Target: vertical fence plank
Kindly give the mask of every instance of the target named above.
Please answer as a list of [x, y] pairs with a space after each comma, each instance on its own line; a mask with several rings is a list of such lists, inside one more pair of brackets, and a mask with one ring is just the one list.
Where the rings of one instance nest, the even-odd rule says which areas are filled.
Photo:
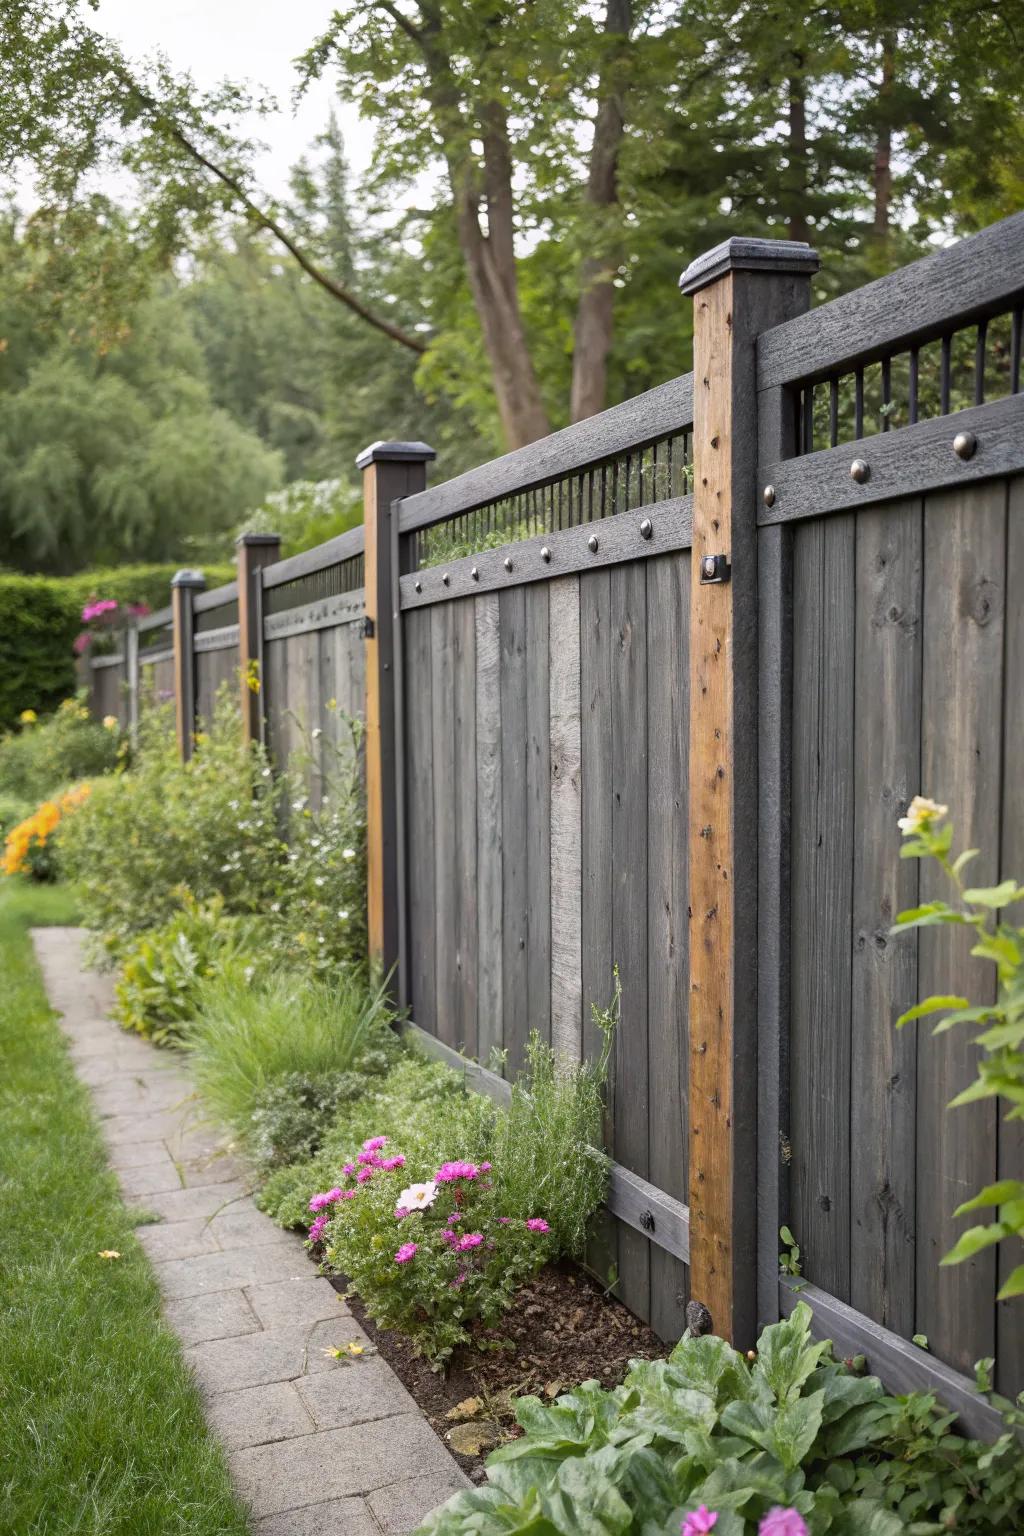
[[503, 1048], [507, 1053], [507, 1072], [511, 1074], [522, 1068], [530, 1025], [529, 1010], [528, 939], [529, 935], [527, 750], [528, 746], [527, 684], [526, 589], [521, 586], [499, 594], [499, 624], [501, 659], [500, 693], [502, 720], [502, 863], [503, 947], [502, 970], [503, 998]]
[[[1008, 488], [1006, 593], [1013, 596], [1006, 604], [1005, 674], [1003, 684], [1003, 729], [1002, 812], [1000, 879], [1012, 877], [1024, 883], [1024, 805], [1021, 800], [1024, 783], [1024, 603], [1019, 595], [1024, 591], [1024, 476], [1012, 481]], [[996, 1303], [996, 1381], [999, 1391], [1012, 1398], [1024, 1387], [1024, 1321], [1019, 1297]], [[998, 1139], [998, 1177], [1024, 1180], [1024, 1122], [1006, 1122], [1007, 1103], [1000, 1101]], [[997, 1284], [1002, 1285], [1021, 1256], [1010, 1242], [1000, 1247]], [[1012, 920], [1021, 923], [1019, 905]]]
[[432, 609], [407, 612], [403, 618], [404, 644], [404, 694], [406, 717], [405, 799], [407, 822], [407, 902], [409, 986], [412, 1020], [428, 1033], [436, 1033], [434, 770], [432, 747], [432, 721], [433, 715], [431, 658]]
[[[1006, 485], [997, 482], [932, 495], [925, 499], [925, 555], [922, 792], [950, 806], [957, 846], [981, 850], [968, 872], [973, 884], [994, 883], [999, 865], [999, 814], [1006, 517]], [[994, 1353], [995, 1258], [991, 1248], [962, 1264], [940, 1269], [939, 1260], [973, 1218], [951, 1219], [953, 1209], [996, 1175], [996, 1109], [990, 1100], [947, 1112], [948, 1101], [975, 1078], [976, 1049], [967, 1030], [951, 1030], [933, 1039], [927, 1020], [919, 1026], [917, 1147], [919, 1165], [926, 1173], [918, 1187], [917, 1329], [927, 1334], [934, 1352], [956, 1368], [971, 1373], [974, 1360]], [[977, 1004], [995, 997], [991, 965], [970, 958], [970, 932], [949, 926], [921, 931], [919, 954], [920, 994], [961, 992]], [[920, 870], [921, 901], [949, 896], [946, 878], [927, 860]]]
[[[675, 554], [647, 561], [647, 642], [648, 860], [647, 881], [649, 1060], [649, 1178], [654, 1185], [685, 1202], [687, 1197], [688, 1123], [687, 981], [688, 975], [687, 867], [688, 817], [687, 749], [689, 702], [688, 643], [690, 567], [688, 554]], [[684, 1328], [689, 1275], [685, 1266], [654, 1243], [650, 1247], [651, 1281], [651, 1325], [663, 1339], [679, 1338]]]
[[854, 785], [851, 1130], [855, 1139], [851, 1159], [851, 1304], [879, 1323], [908, 1337], [914, 1332], [916, 1043], [913, 1028], [896, 1031], [893, 1020], [917, 999], [917, 946], [913, 936], [893, 941], [888, 933], [898, 911], [916, 904], [918, 871], [915, 862], [900, 860], [897, 821], [920, 783], [922, 518], [920, 501], [881, 505], [858, 514], [856, 537], [855, 774]]
[[260, 695], [249, 687], [250, 666], [255, 665], [261, 688], [263, 683], [262, 587], [262, 569], [280, 558], [280, 536], [276, 534], [243, 533], [236, 541], [236, 559], [239, 623], [239, 682], [243, 740], [254, 741], [260, 737], [260, 717], [263, 706]]
[[580, 578], [571, 576], [554, 580], [550, 586], [550, 724], [551, 800], [550, 869], [551, 907], [551, 1027], [553, 1047], [570, 1060], [577, 1061], [581, 1058], [583, 1032], [582, 968], [581, 759], [580, 720]]
[[196, 722], [196, 674], [194, 644], [195, 623], [193, 601], [195, 593], [205, 588], [205, 579], [199, 571], [179, 570], [171, 580], [173, 636], [173, 661], [176, 731], [179, 756], [186, 762], [192, 755]]
[[[647, 627], [645, 570], [640, 562], [615, 566], [611, 571], [610, 614], [612, 637], [611, 666], [613, 953], [621, 973], [622, 1017], [615, 1050], [615, 1159], [646, 1179], [649, 1171], [648, 988], [647, 909]], [[641, 1316], [650, 1316], [649, 1239], [624, 1226], [619, 1233], [619, 1269], [622, 1300]]]
[[792, 1219], [806, 1262], [805, 1271], [815, 1284], [843, 1301], [849, 1300], [850, 1258], [851, 875], [853, 854], [853, 703], [855, 652], [855, 527], [853, 514], [844, 514], [799, 529], [795, 546], [793, 722], [792, 919], [793, 924], [791, 1054]]
[[456, 1045], [459, 1025], [457, 938], [457, 888], [458, 868], [455, 793], [454, 677], [455, 657], [454, 606], [447, 602], [431, 608], [431, 663], [433, 802], [435, 892], [433, 909], [435, 920], [435, 1015], [437, 1036], [448, 1045]]
[[537, 583], [525, 587], [527, 754], [526, 761], [528, 961], [528, 1025], [549, 1042], [551, 1037], [551, 898], [550, 859], [551, 815], [550, 790], [549, 645], [549, 584]]
[[478, 943], [477, 962], [478, 1055], [485, 1064], [495, 1049], [500, 1049], [503, 1037], [502, 937], [503, 923], [502, 896], [502, 735], [500, 679], [499, 594], [490, 593], [475, 599], [477, 782], [476, 786], [477, 840]]
[[476, 730], [476, 633], [473, 600], [465, 599], [449, 606], [453, 609], [454, 673], [453, 709], [455, 833], [457, 927], [456, 932], [456, 1045], [467, 1054], [475, 1057], [479, 1048], [477, 979], [478, 934], [476, 762], [478, 748]]

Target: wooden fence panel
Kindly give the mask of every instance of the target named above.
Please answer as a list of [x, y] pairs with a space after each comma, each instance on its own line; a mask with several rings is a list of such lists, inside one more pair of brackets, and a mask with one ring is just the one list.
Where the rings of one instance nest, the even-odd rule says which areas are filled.
[[237, 696], [238, 682], [239, 652], [237, 643], [232, 646], [227, 646], [216, 649], [198, 651], [195, 658], [196, 670], [196, 694], [197, 714], [198, 720], [208, 722], [212, 717], [218, 693], [225, 684], [230, 687], [233, 699]]

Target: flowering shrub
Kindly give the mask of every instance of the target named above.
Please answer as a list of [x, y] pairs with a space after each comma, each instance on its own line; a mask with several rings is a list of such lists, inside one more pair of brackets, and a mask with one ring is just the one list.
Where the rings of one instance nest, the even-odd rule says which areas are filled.
[[[949, 1108], [1001, 1096], [1010, 1107], [1006, 1120], [1024, 1121], [1024, 928], [995, 915], [1024, 900], [1024, 888], [1011, 878], [994, 887], [968, 887], [961, 873], [979, 850], [967, 850], [951, 861], [953, 828], [946, 818], [949, 808], [917, 795], [899, 824], [905, 840], [900, 855], [905, 858], [934, 858], [952, 885], [956, 906], [938, 899], [899, 914], [893, 933], [937, 925], [954, 924], [972, 929], [976, 937], [970, 954], [996, 965], [997, 995], [994, 1003], [972, 1006], [967, 998], [947, 995], [929, 997], [901, 1015], [897, 1026], [938, 1013], [943, 1015], [932, 1031], [935, 1035], [960, 1025], [980, 1026], [974, 1042], [981, 1048], [976, 1081], [952, 1099]], [[954, 1264], [970, 1259], [983, 1249], [1009, 1239], [1018, 1244], [1024, 1233], [1024, 1182], [1009, 1177], [987, 1186], [955, 1210], [955, 1216], [997, 1208], [998, 1220], [967, 1229], [941, 1263]], [[1024, 1294], [1024, 1263], [1018, 1263], [1001, 1287], [998, 1300]]]
[[1024, 1414], [1005, 1405], [1008, 1431], [991, 1447], [950, 1433], [953, 1416], [937, 1410], [933, 1394], [886, 1396], [879, 1382], [833, 1359], [829, 1343], [810, 1341], [810, 1308], [799, 1302], [789, 1320], [764, 1329], [752, 1362], [717, 1337], [684, 1338], [666, 1360], [634, 1362], [623, 1385], [609, 1392], [590, 1381], [553, 1403], [523, 1397], [515, 1409], [523, 1437], [494, 1451], [487, 1463], [488, 1486], [459, 1493], [421, 1525], [422, 1536], [464, 1536], [494, 1532], [613, 1533], [617, 1536], [701, 1536], [931, 1536], [954, 1530], [964, 1536], [1024, 1529], [1024, 1462], [1014, 1430], [1024, 1424]]
[[74, 651], [78, 656], [88, 650], [96, 654], [112, 651], [116, 644], [116, 632], [132, 620], [145, 616], [151, 611], [146, 603], [121, 604], [114, 598], [100, 599], [92, 598], [82, 607], [81, 620], [84, 627], [74, 641]]
[[327, 1265], [346, 1275], [380, 1327], [399, 1329], [430, 1359], [442, 1363], [457, 1345], [471, 1340], [470, 1325], [476, 1321], [491, 1327], [509, 1306], [518, 1287], [552, 1255], [549, 1224], [541, 1218], [513, 1219], [502, 1213], [489, 1163], [460, 1159], [444, 1162], [421, 1181], [410, 1180], [406, 1155], [390, 1150], [387, 1136], [367, 1137], [360, 1151], [342, 1166], [337, 1184], [311, 1198], [310, 1243], [324, 1243]]
[[63, 819], [84, 803], [90, 792], [90, 785], [84, 784], [72, 788], [55, 800], [46, 801], [31, 815], [12, 829], [6, 836], [3, 870], [6, 875], [24, 873], [39, 881], [55, 880], [61, 872], [53, 835]]
[[69, 698], [51, 715], [41, 720], [33, 710], [24, 710], [19, 718], [19, 729], [0, 739], [0, 793], [37, 803], [53, 795], [57, 789], [79, 779], [90, 779], [112, 772], [123, 759], [127, 744], [116, 722], [106, 728], [93, 720], [84, 704], [78, 698]]

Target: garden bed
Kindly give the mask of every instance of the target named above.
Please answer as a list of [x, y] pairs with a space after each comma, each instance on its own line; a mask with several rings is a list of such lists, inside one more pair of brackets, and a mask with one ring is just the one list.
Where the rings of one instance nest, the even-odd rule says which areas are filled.
[[[569, 1262], [549, 1264], [519, 1291], [515, 1305], [494, 1329], [474, 1328], [474, 1333], [488, 1349], [458, 1349], [446, 1373], [436, 1372], [401, 1333], [378, 1329], [357, 1296], [347, 1299], [351, 1310], [385, 1360], [399, 1376], [438, 1435], [457, 1456], [464, 1470], [475, 1481], [482, 1481], [484, 1462], [493, 1446], [520, 1433], [512, 1415], [512, 1399], [526, 1394], [551, 1399], [586, 1380], [597, 1380], [606, 1389], [622, 1383], [631, 1359], [663, 1358], [667, 1347], [593, 1278]], [[348, 1283], [337, 1275], [328, 1278], [343, 1293]]]

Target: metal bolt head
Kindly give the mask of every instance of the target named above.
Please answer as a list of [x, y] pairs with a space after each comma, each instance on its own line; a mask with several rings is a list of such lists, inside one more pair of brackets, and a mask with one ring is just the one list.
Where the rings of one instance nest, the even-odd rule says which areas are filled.
[[974, 433], [969, 431], [962, 431], [955, 436], [953, 442], [953, 451], [960, 459], [965, 461], [972, 458], [977, 448], [977, 439]]
[[507, 572], [511, 572], [513, 569], [513, 561], [511, 557], [506, 557], [504, 561], [504, 567]]
[[450, 583], [450, 574], [446, 571], [442, 576], [442, 583], [447, 587]]
[[599, 547], [599, 541], [596, 535], [592, 534], [588, 539], [588, 548], [592, 553], [596, 553]]
[[869, 479], [870, 473], [869, 465], [862, 459], [857, 458], [853, 461], [850, 467], [850, 475], [853, 480], [858, 483], [863, 484]]
[[764, 505], [770, 507], [774, 504], [776, 497], [775, 487], [771, 485], [766, 485], [763, 490], [762, 497]]
[[714, 555], [708, 555], [702, 558], [703, 573], [705, 577], [711, 579], [716, 573], [716, 560]]
[[420, 580], [416, 579], [414, 583], [414, 588], [417, 593], [420, 593], [422, 590], [422, 584]]
[[478, 567], [474, 566], [471, 570], [470, 574], [472, 580], [477, 581], [479, 580], [479, 572]]
[[639, 532], [644, 539], [650, 539], [653, 534], [653, 524], [650, 518], [644, 518], [639, 525]]
[[551, 559], [551, 551], [547, 546], [541, 547], [540, 554], [541, 558], [545, 563], [549, 563]]

